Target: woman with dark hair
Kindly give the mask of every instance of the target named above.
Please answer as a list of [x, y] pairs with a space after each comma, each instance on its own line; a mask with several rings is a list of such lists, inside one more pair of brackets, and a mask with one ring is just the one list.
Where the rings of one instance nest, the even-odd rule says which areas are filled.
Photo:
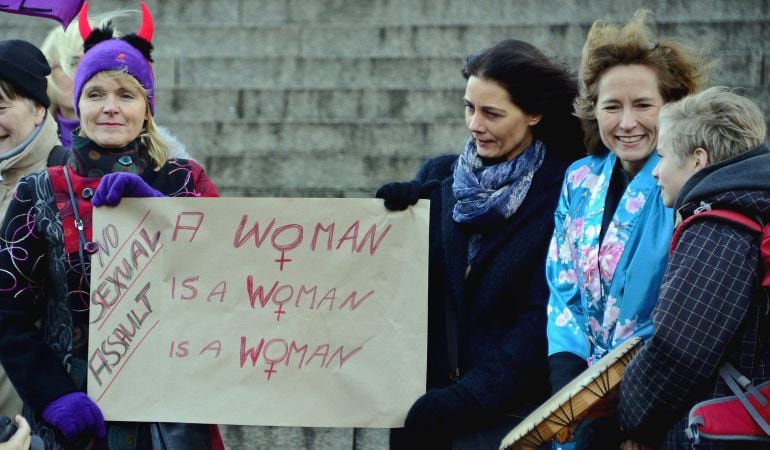
[[570, 161], [582, 155], [580, 124], [572, 114], [572, 103], [578, 90], [573, 75], [527, 42], [506, 40], [467, 58], [462, 72], [467, 81], [464, 97], [466, 126], [471, 134], [460, 154], [439, 156], [424, 163], [413, 181], [386, 184], [376, 193], [390, 210], [404, 209], [421, 197], [431, 199], [430, 226], [427, 393], [415, 401], [406, 418], [405, 428], [391, 432], [391, 448], [498, 448], [503, 435], [548, 395], [545, 323], [547, 287], [542, 269], [553, 224], [552, 216], [565, 170]]

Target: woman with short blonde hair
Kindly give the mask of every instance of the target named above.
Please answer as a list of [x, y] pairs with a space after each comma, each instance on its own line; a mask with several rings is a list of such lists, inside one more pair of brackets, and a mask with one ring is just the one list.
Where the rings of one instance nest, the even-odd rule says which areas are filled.
[[[730, 387], [733, 377], [738, 377], [741, 391], [754, 404], [753, 386], [767, 382], [770, 376], [770, 351], [767, 288], [763, 286], [763, 277], [767, 277], [761, 228], [770, 222], [770, 152], [763, 143], [766, 137], [765, 118], [755, 102], [724, 87], [714, 87], [665, 106], [660, 115], [660, 160], [653, 173], [661, 189], [663, 202], [674, 209], [669, 214], [677, 219], [677, 229], [671, 244], [670, 256], [653, 314], [654, 333], [628, 366], [620, 389], [618, 413], [619, 422], [629, 440], [620, 448], [627, 450], [651, 448], [674, 449], [704, 448], [725, 450], [730, 449], [767, 448], [768, 437], [762, 430], [762, 414], [751, 415], [737, 398], [738, 392]], [[727, 420], [696, 413], [696, 405], [719, 409]], [[755, 225], [756, 231], [739, 223], [739, 218]]]

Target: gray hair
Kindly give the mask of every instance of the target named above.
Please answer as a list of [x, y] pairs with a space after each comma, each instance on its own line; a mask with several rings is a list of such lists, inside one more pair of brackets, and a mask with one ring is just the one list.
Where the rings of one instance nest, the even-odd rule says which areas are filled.
[[678, 101], [666, 104], [660, 111], [659, 120], [661, 146], [667, 148], [680, 164], [699, 147], [707, 151], [711, 165], [720, 162], [752, 149], [763, 143], [766, 136], [766, 125], [764, 117], [758, 106], [748, 98], [737, 94], [729, 88], [722, 86], [715, 86], [693, 95], [688, 96]]

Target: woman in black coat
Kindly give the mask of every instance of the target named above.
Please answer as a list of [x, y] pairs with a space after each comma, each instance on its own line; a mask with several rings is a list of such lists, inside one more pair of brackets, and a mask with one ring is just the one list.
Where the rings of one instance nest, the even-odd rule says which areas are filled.
[[548, 395], [546, 312], [548, 290], [544, 276], [544, 262], [553, 226], [553, 213], [567, 164], [583, 154], [581, 125], [572, 114], [572, 103], [578, 89], [572, 73], [526, 42], [508, 39], [466, 59], [462, 73], [467, 81], [464, 98], [466, 124], [471, 135], [461, 154], [440, 156], [425, 162], [414, 181], [385, 184], [377, 193], [389, 210], [404, 209], [421, 197], [431, 200], [429, 279], [427, 393], [414, 402], [407, 416], [404, 429], [392, 430], [390, 448], [498, 448], [502, 437]]

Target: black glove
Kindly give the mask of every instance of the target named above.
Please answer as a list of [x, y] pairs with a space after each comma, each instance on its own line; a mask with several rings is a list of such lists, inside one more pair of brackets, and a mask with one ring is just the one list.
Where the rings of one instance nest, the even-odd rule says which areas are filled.
[[615, 416], [593, 419], [583, 420], [574, 433], [575, 446], [575, 450], [592, 450], [615, 449], [619, 448], [624, 439]]
[[416, 180], [406, 182], [393, 182], [383, 185], [376, 193], [376, 197], [384, 199], [384, 205], [389, 210], [404, 210], [411, 205], [413, 205], [421, 198], [431, 191], [439, 184], [439, 180], [431, 180], [423, 184]]
[[449, 431], [459, 426], [467, 427], [471, 423], [481, 419], [482, 411], [481, 406], [469, 392], [462, 385], [456, 384], [446, 388], [430, 390], [416, 401], [409, 410], [405, 422], [405, 428], [416, 428]]
[[551, 387], [551, 393], [552, 395], [570, 382], [588, 368], [586, 360], [570, 352], [558, 352], [548, 357], [549, 371], [549, 376]]

